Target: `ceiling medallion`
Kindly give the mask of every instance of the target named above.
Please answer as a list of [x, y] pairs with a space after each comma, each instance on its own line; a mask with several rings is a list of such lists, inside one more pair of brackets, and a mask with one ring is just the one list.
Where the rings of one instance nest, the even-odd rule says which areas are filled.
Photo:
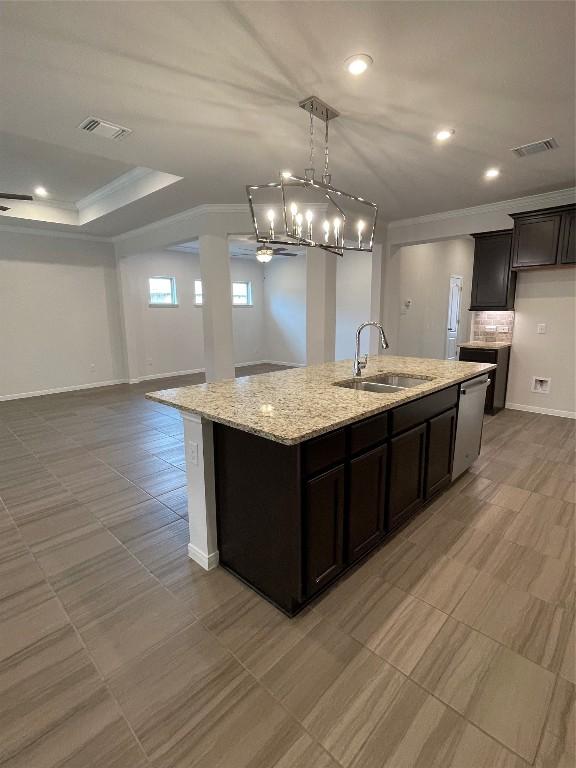
[[[311, 96], [298, 104], [310, 114], [310, 163], [302, 178], [287, 171], [281, 172], [279, 181], [261, 185], [251, 185], [246, 187], [256, 238], [259, 243], [294, 245], [320, 248], [342, 256], [345, 251], [372, 251], [377, 212], [377, 205], [364, 199], [333, 187], [329, 171], [328, 128], [330, 120], [338, 117], [339, 113], [316, 97]], [[314, 155], [314, 117], [325, 122], [324, 167], [321, 181], [315, 180]]]

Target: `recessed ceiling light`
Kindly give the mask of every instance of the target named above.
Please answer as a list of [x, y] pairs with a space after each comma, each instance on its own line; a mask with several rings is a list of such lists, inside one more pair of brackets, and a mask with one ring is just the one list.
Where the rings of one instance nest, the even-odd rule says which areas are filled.
[[34, 188], [34, 194], [40, 197], [47, 197], [48, 193], [44, 186], [38, 186]]
[[436, 141], [443, 142], [449, 140], [455, 133], [455, 129], [443, 129], [438, 131], [435, 135]]
[[489, 168], [485, 171], [484, 175], [486, 179], [492, 179], [496, 178], [500, 175], [500, 171], [498, 168], [492, 167], [493, 168]]
[[348, 72], [353, 75], [356, 76], [363, 74], [373, 62], [373, 58], [366, 54], [357, 54], [345, 60], [345, 66]]

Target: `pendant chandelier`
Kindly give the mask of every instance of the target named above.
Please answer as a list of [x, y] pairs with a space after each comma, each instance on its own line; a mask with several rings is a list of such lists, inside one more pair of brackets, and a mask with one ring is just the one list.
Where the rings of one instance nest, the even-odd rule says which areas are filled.
[[[328, 127], [331, 120], [337, 117], [339, 113], [316, 97], [309, 97], [298, 104], [310, 115], [310, 162], [302, 178], [287, 171], [281, 172], [279, 181], [261, 185], [251, 185], [246, 187], [256, 239], [259, 243], [319, 247], [342, 256], [345, 251], [372, 251], [377, 212], [377, 205], [364, 199], [333, 187], [329, 170]], [[315, 179], [314, 156], [314, 119], [325, 122], [324, 167], [321, 181]]]

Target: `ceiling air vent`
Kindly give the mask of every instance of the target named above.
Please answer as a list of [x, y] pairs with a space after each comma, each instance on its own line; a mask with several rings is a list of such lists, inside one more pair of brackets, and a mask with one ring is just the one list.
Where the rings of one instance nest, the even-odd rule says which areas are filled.
[[86, 119], [78, 126], [80, 129], [111, 140], [119, 140], [132, 133], [132, 130], [103, 120], [91, 116]]
[[554, 149], [558, 147], [558, 142], [553, 138], [546, 139], [534, 142], [511, 149], [512, 152], [518, 157], [524, 157], [546, 151]]

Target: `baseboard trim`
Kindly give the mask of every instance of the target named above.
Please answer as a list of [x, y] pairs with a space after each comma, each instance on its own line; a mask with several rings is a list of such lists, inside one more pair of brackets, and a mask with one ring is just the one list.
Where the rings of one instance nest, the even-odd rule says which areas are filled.
[[0, 402], [56, 394], [83, 390], [111, 386], [128, 383], [128, 379], [118, 379], [85, 384], [81, 384], [64, 387], [52, 388], [44, 390], [4, 395], [0, 395]]
[[546, 408], [538, 406], [534, 406], [512, 403], [506, 402], [505, 407], [508, 409], [548, 415], [571, 419], [576, 419], [576, 412]]
[[176, 371], [165, 373], [152, 374], [143, 376], [130, 380], [129, 383], [133, 384], [151, 380], [176, 377], [200, 373], [205, 373], [205, 368], [198, 368], [196, 369], [192, 369], [180, 371]]
[[[198, 368], [181, 371], [176, 371], [164, 373], [152, 374], [132, 379], [120, 379], [61, 387], [35, 391], [5, 395], [0, 395], [0, 402], [70, 392], [102, 387], [112, 386], [122, 384], [128, 384], [132, 385], [147, 381], [172, 378], [206, 372], [204, 368]], [[302, 367], [306, 364], [279, 361], [263, 360], [236, 364], [236, 368], [241, 368], [261, 364], [291, 366], [289, 367]]]
[[217, 551], [208, 555], [197, 548], [193, 544], [189, 543], [188, 546], [188, 557], [197, 563], [206, 570], [211, 570], [217, 567], [219, 562], [219, 552]]

